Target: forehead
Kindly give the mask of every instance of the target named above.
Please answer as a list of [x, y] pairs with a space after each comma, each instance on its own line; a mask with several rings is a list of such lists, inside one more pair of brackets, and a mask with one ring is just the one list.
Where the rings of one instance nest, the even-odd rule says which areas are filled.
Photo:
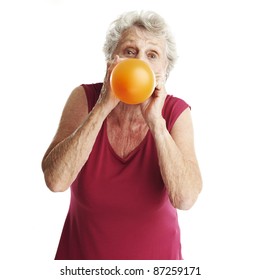
[[144, 42], [149, 45], [157, 47], [163, 50], [166, 48], [166, 41], [164, 37], [155, 35], [147, 30], [143, 28], [134, 26], [128, 29], [123, 32], [121, 38], [120, 38], [118, 46], [120, 45], [127, 44], [131, 43], [136, 44], [140, 42]]

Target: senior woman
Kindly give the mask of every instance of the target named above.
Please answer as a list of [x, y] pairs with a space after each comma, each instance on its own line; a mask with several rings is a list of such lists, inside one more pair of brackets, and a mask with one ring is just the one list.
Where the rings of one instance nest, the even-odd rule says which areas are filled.
[[[112, 23], [108, 31], [104, 47], [107, 64], [107, 72], [103, 83], [84, 84], [75, 88], [68, 99], [63, 111], [57, 132], [43, 158], [42, 165], [46, 183], [51, 191], [61, 192], [71, 188], [71, 201], [56, 254], [55, 259], [119, 259], [123, 260], [152, 259], [182, 259], [179, 225], [177, 215], [177, 209], [190, 209], [195, 202], [202, 187], [201, 177], [194, 149], [193, 130], [189, 106], [183, 100], [166, 94], [165, 82], [176, 60], [175, 43], [163, 18], [154, 12], [144, 11], [124, 13]], [[146, 61], [155, 73], [157, 85], [151, 97], [141, 104], [131, 105], [123, 103], [115, 96], [110, 87], [110, 75], [112, 70], [119, 61], [127, 58], [134, 58]]]

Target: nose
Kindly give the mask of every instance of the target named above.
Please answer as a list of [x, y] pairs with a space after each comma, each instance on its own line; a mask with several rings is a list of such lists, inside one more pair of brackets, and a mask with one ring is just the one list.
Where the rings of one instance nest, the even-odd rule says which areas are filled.
[[148, 60], [145, 54], [145, 53], [139, 51], [136, 56], [136, 58], [142, 60], [146, 62], [148, 62]]

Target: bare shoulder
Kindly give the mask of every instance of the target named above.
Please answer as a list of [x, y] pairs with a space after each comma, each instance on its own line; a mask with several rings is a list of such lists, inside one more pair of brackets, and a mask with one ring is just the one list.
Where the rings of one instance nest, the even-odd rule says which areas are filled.
[[80, 86], [74, 89], [70, 95], [65, 105], [62, 113], [60, 122], [58, 130], [67, 131], [66, 133], [70, 134], [76, 130], [86, 117], [88, 113], [88, 107], [87, 100], [84, 88]]
[[186, 108], [180, 115], [176, 121], [171, 131], [171, 135], [179, 149], [180, 149], [185, 157], [189, 159], [194, 160], [196, 159], [194, 145], [194, 135], [192, 119], [191, 115], [190, 108]]
[[54, 137], [45, 155], [46, 156], [52, 148], [69, 136], [83, 123], [88, 114], [88, 105], [86, 96], [84, 88], [82, 86], [78, 86], [72, 91], [67, 100], [62, 112], [58, 128]]

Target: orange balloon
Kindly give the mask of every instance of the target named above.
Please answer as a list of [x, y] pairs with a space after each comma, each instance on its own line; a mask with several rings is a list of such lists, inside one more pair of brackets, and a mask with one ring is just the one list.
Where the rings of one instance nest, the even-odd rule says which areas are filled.
[[138, 104], [143, 102], [151, 96], [154, 90], [155, 86], [155, 76], [152, 70], [148, 64], [144, 61], [139, 59], [132, 58], [120, 61], [114, 68], [111, 74], [110, 81], [111, 86], [112, 90], [117, 97], [125, 103], [130, 104]]

